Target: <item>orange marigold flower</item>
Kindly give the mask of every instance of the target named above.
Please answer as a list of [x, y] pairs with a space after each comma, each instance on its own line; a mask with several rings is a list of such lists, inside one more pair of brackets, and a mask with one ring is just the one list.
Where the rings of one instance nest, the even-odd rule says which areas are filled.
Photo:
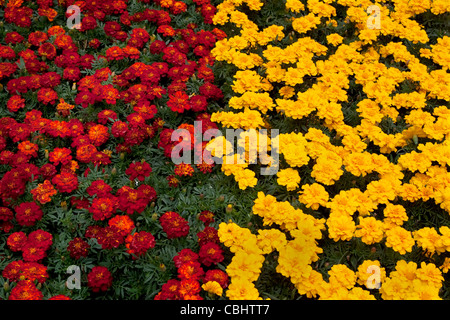
[[18, 145], [18, 149], [24, 154], [29, 155], [33, 157], [35, 157], [37, 156], [37, 152], [39, 148], [37, 144], [31, 143], [30, 141], [26, 140], [27, 141], [23, 141]]
[[16, 286], [12, 289], [8, 299], [11, 300], [42, 300], [43, 296], [42, 292], [37, 289], [36, 286], [33, 281], [29, 280], [23, 280], [18, 282]]
[[43, 204], [50, 202], [53, 195], [57, 194], [57, 190], [54, 187], [49, 180], [45, 180], [43, 183], [39, 184], [38, 185], [35, 189], [31, 190], [31, 192], [35, 201], [39, 201], [42, 205]]
[[116, 215], [108, 221], [109, 226], [114, 226], [121, 231], [122, 236], [129, 234], [135, 227], [135, 225], [132, 219], [127, 215]]
[[57, 25], [49, 28], [47, 32], [48, 36], [57, 36], [65, 34], [65, 31], [61, 26]]
[[44, 16], [47, 17], [49, 21], [53, 21], [57, 15], [57, 11], [51, 8], [40, 8], [38, 9], [38, 13], [40, 16]]
[[53, 163], [56, 166], [61, 163], [61, 164], [65, 164], [71, 161], [72, 160], [71, 151], [70, 149], [66, 148], [56, 148], [51, 152], [49, 154], [49, 161]]
[[139, 59], [140, 55], [140, 51], [136, 48], [131, 46], [126, 46], [123, 50], [123, 52], [128, 58], [133, 59]]
[[194, 168], [189, 164], [181, 163], [175, 166], [175, 168], [174, 173], [179, 176], [192, 176], [194, 171]]
[[59, 192], [65, 192], [69, 193], [77, 189], [78, 187], [78, 179], [76, 175], [72, 173], [68, 172], [61, 172], [61, 174], [57, 174], [52, 180], [52, 183], [55, 184]]
[[107, 141], [109, 137], [109, 133], [108, 128], [106, 126], [99, 124], [92, 126], [89, 130], [88, 134], [89, 138], [93, 145], [97, 147], [101, 145]]

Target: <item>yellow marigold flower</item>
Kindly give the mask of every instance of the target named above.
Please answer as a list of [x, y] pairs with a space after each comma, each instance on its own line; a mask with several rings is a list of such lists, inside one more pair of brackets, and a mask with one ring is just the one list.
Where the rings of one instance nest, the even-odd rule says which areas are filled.
[[303, 4], [301, 1], [297, 0], [287, 0], [286, 3], [286, 9], [287, 9], [293, 12], [299, 12], [304, 10], [305, 9]]
[[287, 244], [287, 242], [285, 234], [276, 229], [259, 229], [257, 239], [257, 244], [264, 254], [269, 254], [275, 249], [277, 250]]
[[329, 237], [335, 241], [347, 241], [352, 239], [356, 228], [355, 224], [351, 217], [347, 215], [333, 215], [328, 218], [326, 224], [328, 228]]
[[264, 261], [264, 256], [257, 254], [249, 254], [243, 251], [237, 251], [229, 264], [226, 269], [227, 274], [234, 279], [237, 278], [245, 279], [252, 282], [257, 280], [261, 271], [262, 265]]
[[418, 280], [414, 280], [413, 282], [412, 289], [409, 295], [408, 294], [408, 299], [415, 300], [442, 300], [439, 295], [439, 287], [436, 287], [428, 285]]
[[242, 239], [251, 237], [251, 231], [245, 228], [242, 228], [236, 224], [231, 222], [227, 223], [223, 222], [219, 224], [218, 233], [218, 234], [220, 240], [225, 246], [230, 247], [235, 244], [235, 243], [241, 241], [238, 239]]
[[429, 263], [421, 262], [420, 268], [416, 270], [416, 278], [428, 285], [436, 288], [440, 288], [444, 279], [440, 270], [436, 266], [435, 264], [431, 263]]
[[404, 300], [408, 296], [409, 292], [409, 283], [403, 279], [398, 277], [394, 277], [392, 278], [386, 278], [381, 287], [379, 291], [383, 300]]
[[442, 271], [444, 273], [448, 273], [448, 272], [450, 269], [450, 258], [448, 257], [447, 256], [444, 260], [443, 264], [439, 267]]
[[386, 246], [391, 248], [401, 254], [405, 254], [407, 252], [411, 252], [415, 242], [411, 234], [411, 232], [399, 226], [396, 226], [386, 231]]
[[295, 89], [293, 87], [287, 86], [283, 86], [279, 91], [280, 97], [281, 95], [284, 99], [288, 99], [292, 97], [295, 93]]
[[288, 169], [283, 169], [278, 172], [277, 175], [277, 182], [279, 185], [286, 186], [287, 190], [288, 191], [292, 191], [298, 188], [301, 179], [299, 175], [297, 170], [290, 168], [286, 168]]
[[257, 184], [258, 180], [255, 176], [255, 172], [249, 169], [240, 169], [242, 170], [237, 170], [234, 174], [235, 179], [238, 183], [238, 185], [241, 190], [245, 190], [248, 187], [253, 187]]
[[209, 293], [214, 294], [222, 297], [223, 289], [219, 283], [215, 281], [208, 281], [202, 285], [202, 289], [208, 292]]
[[391, 182], [387, 181], [386, 179], [382, 179], [382, 180], [370, 182], [367, 186], [367, 192], [371, 199], [375, 202], [385, 204], [389, 202], [389, 200], [394, 200], [396, 195], [394, 187], [393, 187]]
[[338, 44], [342, 43], [343, 37], [336, 33], [332, 34], [331, 34], [326, 37], [328, 43], [329, 43], [334, 46], [338, 45]]
[[323, 186], [317, 183], [311, 184], [306, 184], [302, 186], [302, 191], [298, 193], [300, 194], [298, 200], [302, 203], [308, 208], [316, 210], [321, 206], [325, 206], [329, 199], [329, 195]]
[[362, 264], [358, 267], [357, 272], [357, 283], [361, 285], [367, 286], [367, 280], [371, 281], [371, 285], [376, 286], [378, 280], [381, 284], [384, 280], [386, 276], [385, 268], [381, 268], [379, 260], [364, 260]]
[[439, 252], [445, 252], [445, 248], [442, 246], [442, 242], [441, 237], [438, 233], [435, 228], [425, 227], [418, 230], [413, 231], [413, 236], [418, 246], [422, 247], [422, 249], [430, 253]]
[[232, 279], [227, 291], [226, 292], [226, 296], [231, 300], [261, 300], [259, 293], [255, 286], [251, 281], [244, 279]]
[[446, 251], [450, 251], [450, 228], [446, 226], [441, 226], [439, 229], [439, 231], [441, 235], [442, 248]]
[[273, 211], [277, 204], [277, 201], [275, 197], [271, 195], [265, 195], [262, 191], [258, 192], [257, 198], [254, 201], [253, 209], [253, 213], [262, 217], [265, 217], [269, 213]]
[[408, 221], [408, 217], [405, 208], [401, 205], [395, 205], [391, 203], [388, 203], [383, 211], [384, 217], [384, 222], [388, 224], [401, 226], [405, 221]]
[[353, 287], [349, 292], [349, 296], [348, 296], [350, 300], [376, 300], [375, 296], [374, 296], [367, 290], [365, 290], [359, 287]]
[[383, 222], [378, 220], [373, 217], [368, 217], [364, 218], [360, 218], [360, 223], [356, 226], [355, 237], [361, 238], [361, 241], [369, 245], [380, 242], [384, 238], [383, 226]]
[[356, 282], [357, 278], [355, 272], [348, 268], [346, 265], [342, 264], [334, 264], [328, 272], [329, 276], [329, 283], [333, 285], [334, 286], [342, 287], [348, 289], [349, 289], [353, 288]]

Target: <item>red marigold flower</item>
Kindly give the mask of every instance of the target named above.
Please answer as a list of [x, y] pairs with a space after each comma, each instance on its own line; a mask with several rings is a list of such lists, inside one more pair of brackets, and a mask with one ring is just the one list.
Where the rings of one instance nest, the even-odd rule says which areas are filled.
[[124, 237], [123, 234], [120, 229], [113, 225], [112, 225], [101, 228], [96, 237], [97, 241], [101, 245], [103, 249], [111, 249], [119, 247], [124, 241]]
[[169, 186], [174, 188], [178, 187], [179, 180], [173, 175], [170, 175], [166, 178], [169, 184]]
[[125, 186], [118, 190], [117, 194], [119, 198], [119, 209], [127, 214], [131, 215], [135, 212], [140, 213], [144, 210], [148, 203], [148, 199], [146, 199], [144, 195], [141, 191], [133, 189], [127, 186]]
[[186, 11], [187, 9], [187, 4], [181, 1], [174, 1], [173, 5], [170, 8], [170, 12], [175, 15]]
[[99, 124], [93, 126], [89, 129], [88, 136], [92, 144], [97, 147], [100, 146], [108, 140], [109, 136], [109, 131], [107, 127], [103, 125]]
[[46, 253], [44, 249], [31, 242], [28, 242], [23, 246], [22, 251], [23, 260], [27, 262], [37, 262], [41, 260], [46, 257]]
[[105, 101], [106, 103], [111, 104], [116, 104], [116, 101], [119, 97], [119, 91], [111, 85], [107, 84], [109, 85], [103, 85], [101, 88], [101, 96]]
[[202, 163], [196, 164], [196, 166], [199, 170], [200, 171], [204, 174], [211, 173], [215, 165], [214, 164], [214, 163], [209, 164], [203, 160]]
[[178, 290], [180, 286], [180, 281], [175, 279], [171, 279], [166, 282], [166, 283], [162, 285], [161, 290], [155, 297], [155, 300], [177, 300], [181, 299], [181, 297]]
[[23, 246], [27, 241], [27, 236], [24, 232], [20, 231], [12, 233], [8, 236], [7, 240], [7, 244], [10, 250], [16, 252], [21, 251]]
[[145, 198], [146, 198], [148, 203], [152, 202], [152, 201], [156, 200], [157, 196], [156, 190], [151, 186], [145, 184], [141, 184], [137, 189], [143, 196]]
[[23, 142], [19, 143], [18, 148], [21, 153], [32, 157], [37, 157], [37, 152], [39, 148], [37, 144], [31, 143], [31, 142], [27, 140], [28, 141], [21, 141]]
[[104, 109], [97, 114], [98, 122], [100, 124], [106, 125], [109, 122], [111, 122], [115, 123], [115, 121], [113, 121], [118, 119], [117, 114], [117, 113], [113, 111], [108, 109]]
[[36, 188], [31, 190], [32, 195], [34, 200], [39, 202], [43, 204], [50, 202], [53, 195], [57, 194], [56, 190], [49, 180], [45, 180], [43, 183], [39, 184]]
[[125, 54], [121, 48], [117, 46], [115, 46], [108, 48], [106, 51], [106, 56], [109, 61], [116, 60], [120, 60], [124, 58], [125, 58]]
[[23, 98], [19, 95], [13, 95], [8, 99], [7, 106], [8, 110], [11, 112], [16, 112], [20, 109], [23, 109], [25, 106], [25, 99]]
[[2, 276], [7, 279], [11, 282], [18, 282], [23, 272], [23, 269], [24, 263], [21, 259], [17, 261], [13, 261], [7, 264], [5, 268], [4, 268], [2, 272]]
[[113, 278], [111, 273], [106, 267], [100, 266], [96, 266], [92, 268], [92, 269], [89, 273], [87, 277], [88, 277], [88, 285], [92, 290], [93, 292], [106, 291], [107, 291], [112, 284]]
[[14, 209], [16, 213], [15, 218], [19, 225], [24, 226], [32, 226], [43, 217], [43, 213], [41, 209], [36, 203], [32, 202], [23, 202], [14, 208]]
[[151, 166], [144, 160], [143, 160], [139, 162], [132, 162], [129, 166], [125, 171], [125, 173], [129, 176], [130, 180], [138, 179], [140, 181], [144, 181], [146, 177], [150, 176], [150, 174], [152, 170]]
[[206, 271], [205, 275], [203, 280], [205, 283], [209, 281], [215, 281], [219, 283], [224, 290], [228, 285], [229, 276], [223, 271], [219, 269], [211, 269]]
[[191, 261], [198, 261], [199, 255], [189, 248], [184, 248], [175, 256], [173, 258], [174, 263], [176, 268], [178, 268], [185, 263]]
[[56, 175], [57, 171], [55, 166], [49, 163], [46, 163], [48, 164], [44, 164], [39, 170], [39, 174], [46, 180], [48, 179], [50, 180]]
[[80, 90], [74, 100], [75, 104], [81, 105], [84, 108], [86, 108], [90, 105], [94, 104], [96, 100], [96, 96], [94, 94], [87, 90]]
[[223, 251], [219, 245], [213, 242], [208, 242], [200, 247], [199, 252], [199, 259], [202, 264], [208, 267], [212, 265], [212, 264], [216, 264], [222, 262], [224, 258], [223, 253]]
[[26, 262], [25, 264], [24, 262], [22, 269], [22, 273], [20, 277], [20, 279], [27, 280], [36, 281], [39, 283], [43, 283], [47, 280], [49, 276], [47, 272], [47, 267], [39, 263], [35, 262]]
[[208, 103], [207, 102], [207, 98], [201, 95], [194, 95], [189, 99], [190, 109], [195, 112], [201, 112], [206, 111]]
[[217, 229], [214, 228], [209, 226], [207, 226], [203, 229], [204, 230], [197, 233], [198, 242], [200, 246], [201, 246], [209, 242], [220, 243], [220, 242]]
[[93, 219], [97, 221], [107, 219], [111, 217], [113, 213], [115, 213], [118, 207], [118, 202], [116, 197], [111, 196], [109, 197], [101, 197], [95, 198], [93, 199], [92, 204], [89, 208], [89, 212], [93, 214]]
[[201, 288], [200, 284], [198, 280], [192, 279], [186, 279], [180, 281], [179, 289], [178, 290], [182, 297], [183, 295], [183, 300], [187, 296], [192, 297], [190, 296], [195, 296], [200, 292]]
[[199, 213], [198, 219], [204, 223], [206, 225], [204, 226], [209, 226], [210, 223], [214, 222], [214, 213], [208, 210], [205, 210]]
[[74, 66], [68, 66], [70, 67], [66, 67], [63, 72], [63, 78], [67, 80], [74, 81], [76, 81], [80, 79], [81, 77], [81, 72], [79, 68]]
[[68, 163], [72, 160], [71, 151], [70, 149], [63, 147], [65, 148], [54, 148], [54, 150], [53, 151], [49, 153], [49, 161], [53, 163], [54, 167], [61, 163], [62, 164]]
[[46, 43], [41, 44], [38, 50], [39, 55], [49, 60], [53, 60], [56, 56], [57, 55], [57, 51], [54, 45], [49, 42], [44, 42]]
[[42, 88], [38, 90], [37, 97], [38, 101], [46, 105], [49, 104], [56, 104], [54, 103], [58, 100], [58, 96], [57, 94], [53, 89], [49, 88]]
[[6, 35], [4, 40], [6, 44], [15, 44], [23, 42], [24, 38], [24, 37], [19, 34], [18, 32], [14, 31], [12, 32], [8, 32]]
[[78, 180], [77, 175], [74, 174], [70, 172], [60, 172], [62, 173], [56, 175], [52, 180], [52, 183], [55, 185], [59, 192], [65, 192], [69, 193], [77, 189], [78, 187]]
[[86, 230], [85, 233], [85, 237], [90, 239], [95, 238], [95, 239], [98, 238], [103, 229], [104, 228], [98, 225], [89, 225]]
[[175, 168], [174, 173], [179, 176], [192, 176], [194, 172], [194, 168], [189, 164], [181, 163], [177, 165], [175, 165]]
[[175, 30], [169, 25], [161, 25], [157, 28], [157, 32], [163, 35], [164, 36], [170, 37], [175, 35]]
[[166, 46], [165, 42], [161, 40], [156, 40], [152, 42], [149, 47], [150, 52], [155, 55], [161, 53], [164, 49]]
[[49, 249], [53, 242], [53, 238], [52, 234], [48, 232], [41, 229], [39, 229], [32, 232], [28, 235], [28, 243], [32, 243], [32, 244], [45, 250], [45, 251]]
[[10, 294], [8, 300], [41, 300], [43, 299], [43, 295], [41, 291], [40, 290], [36, 288], [36, 286], [33, 281], [29, 280], [23, 280], [18, 282], [16, 286], [12, 289]]
[[76, 155], [77, 160], [84, 163], [89, 163], [92, 159], [92, 155], [96, 153], [97, 152], [97, 148], [92, 144], [89, 143], [81, 146], [77, 148]]
[[187, 236], [189, 232], [189, 225], [187, 221], [177, 213], [172, 211], [168, 211], [161, 216], [159, 220], [163, 229], [169, 239], [174, 238]]
[[128, 58], [131, 59], [139, 59], [140, 55], [140, 51], [134, 46], [127, 45], [123, 50], [124, 55]]
[[141, 100], [139, 101], [138, 101], [137, 105], [133, 107], [133, 110], [137, 112], [146, 120], [153, 119], [157, 112], [158, 111], [156, 106], [152, 104], [147, 100]]
[[6, 207], [0, 207], [0, 221], [9, 221], [13, 219], [14, 215], [12, 210]]
[[70, 241], [68, 245], [67, 250], [68, 251], [70, 256], [74, 259], [79, 259], [82, 257], [87, 257], [89, 252], [90, 246], [86, 241], [79, 237], [76, 237]]
[[141, 231], [136, 233], [128, 235], [125, 241], [126, 248], [129, 249], [126, 251], [134, 256], [141, 256], [145, 254], [147, 250], [155, 246], [155, 240], [153, 235], [149, 232]]
[[108, 225], [113, 226], [115, 226], [119, 231], [122, 236], [125, 236], [129, 234], [135, 227], [135, 225], [132, 219], [127, 215], [117, 215], [108, 220]]
[[128, 131], [128, 124], [125, 122], [119, 120], [114, 122], [111, 128], [111, 132], [113, 136], [117, 138], [125, 136]]
[[215, 100], [219, 100], [223, 98], [223, 94], [221, 90], [215, 85], [208, 81], [205, 81], [199, 88], [199, 93], [203, 95], [207, 98], [209, 98]]
[[112, 188], [109, 184], [106, 183], [102, 180], [94, 180], [86, 190], [87, 193], [91, 196], [104, 197], [111, 196]]

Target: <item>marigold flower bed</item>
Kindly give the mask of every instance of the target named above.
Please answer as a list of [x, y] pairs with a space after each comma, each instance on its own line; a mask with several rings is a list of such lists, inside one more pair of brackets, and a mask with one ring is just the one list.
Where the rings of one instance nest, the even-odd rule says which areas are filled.
[[[0, 240], [1, 300], [120, 299], [191, 300], [240, 299], [449, 299], [450, 237], [449, 157], [450, 45], [448, 26], [450, 7], [446, 0], [395, 1], [391, 2], [308, 0], [124, 0], [102, 1], [0, 0], [0, 101]], [[207, 134], [211, 130], [242, 129], [257, 133], [252, 141], [243, 133], [236, 138], [244, 153], [239, 153], [231, 140]], [[80, 21], [73, 28], [68, 23], [74, 16], [66, 9], [73, 4], [81, 10]], [[201, 161], [174, 162], [173, 152], [180, 150]], [[273, 175], [262, 174], [266, 167], [277, 168]]]

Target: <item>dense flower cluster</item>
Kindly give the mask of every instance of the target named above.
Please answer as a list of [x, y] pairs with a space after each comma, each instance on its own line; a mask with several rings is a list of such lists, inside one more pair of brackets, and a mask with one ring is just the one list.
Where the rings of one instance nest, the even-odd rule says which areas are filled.
[[[286, 193], [297, 198], [300, 203], [278, 202], [276, 197], [260, 192], [254, 202], [253, 213], [263, 218], [263, 225], [278, 226], [274, 229], [260, 229], [257, 236], [237, 225], [223, 223], [219, 229], [220, 240], [236, 254], [227, 269], [231, 282], [227, 295], [231, 298], [260, 298], [254, 283], [260, 272], [265, 250], [258, 245], [261, 235], [273, 237], [273, 245], [279, 254], [276, 271], [289, 278], [299, 294], [322, 299], [374, 299], [372, 292], [356, 286], [358, 278], [348, 264], [333, 264], [321, 273], [310, 267], [318, 260], [323, 249], [317, 243], [324, 235], [338, 245], [343, 242], [362, 243], [374, 249], [397, 254], [395, 259], [412, 259], [408, 254], [414, 252], [425, 260], [418, 269], [417, 263], [400, 261], [388, 276], [383, 278], [379, 291], [382, 299], [438, 299], [443, 280], [442, 273], [449, 269], [441, 254], [449, 252], [448, 218], [448, 141], [449, 65], [448, 36], [431, 36], [418, 21], [417, 16], [426, 12], [430, 16], [448, 14], [450, 7], [442, 1], [396, 2], [390, 7], [379, 1], [309, 1], [289, 0], [280, 5], [277, 18], [273, 6], [258, 0], [226, 0], [219, 4], [213, 23], [236, 30], [232, 35], [217, 42], [212, 52], [225, 68], [231, 66], [233, 81], [228, 84], [233, 93], [226, 110], [213, 113], [211, 119], [226, 128], [244, 129], [286, 129], [278, 135], [278, 144], [268, 144], [280, 155], [279, 161], [255, 147], [264, 156], [257, 159], [249, 158], [252, 146], [246, 146], [244, 155], [235, 153], [233, 148], [222, 155], [224, 163], [221, 168], [226, 175], [233, 175], [241, 190], [264, 184], [266, 177], [256, 174], [261, 166], [273, 165], [279, 169], [275, 180], [280, 189], [271, 188], [271, 193], [287, 198]], [[435, 203], [431, 219], [440, 223], [426, 226], [413, 219], [421, 220], [416, 212], [418, 203]], [[372, 5], [380, 9], [377, 18], [381, 20], [381, 27], [370, 27], [374, 23], [365, 10]], [[277, 24], [262, 25], [252, 15], [270, 15]], [[354, 36], [342, 36], [347, 24], [355, 24]], [[214, 141], [207, 148], [217, 149], [218, 142]], [[346, 15], [341, 15], [341, 6], [346, 7]], [[372, 265], [383, 266], [375, 258]]]
[[197, 219], [203, 222], [205, 226], [203, 230], [197, 233], [197, 239], [199, 246], [197, 253], [189, 248], [182, 249], [173, 257], [173, 261], [177, 270], [178, 275], [178, 279], [170, 279], [162, 286], [161, 290], [155, 297], [156, 300], [203, 300], [204, 298], [200, 294], [202, 290], [212, 296], [222, 296], [223, 290], [228, 287], [229, 278], [227, 274], [216, 267], [218, 263], [222, 262], [224, 258], [223, 251], [216, 229], [210, 226], [210, 223], [214, 222], [214, 214], [209, 211], [202, 211]]
[[[173, 177], [193, 177], [197, 173], [211, 174], [214, 164], [202, 162], [195, 166], [178, 167], [168, 162], [162, 167], [160, 155], [169, 157], [177, 142], [170, 139], [174, 127], [191, 128], [194, 121], [201, 121], [203, 132], [210, 128], [217, 128], [207, 112], [208, 105], [218, 102], [223, 96], [213, 71], [215, 60], [210, 54], [215, 43], [227, 36], [211, 23], [217, 8], [208, 0], [188, 2], [151, 0], [127, 1], [51, 1], [34, 1], [0, 1], [0, 10], [7, 26], [0, 33], [0, 94], [5, 103], [0, 115], [0, 219], [1, 239], [8, 251], [8, 260], [2, 274], [12, 285], [1, 297], [12, 299], [65, 299], [77, 293], [59, 285], [48, 290], [39, 286], [49, 279], [47, 268], [64, 278], [67, 274], [65, 269], [72, 264], [80, 264], [85, 275], [80, 278], [94, 293], [108, 290], [117, 281], [128, 277], [108, 264], [115, 257], [139, 264], [139, 258], [146, 261], [150, 249], [164, 247], [167, 243], [158, 243], [154, 235], [163, 229], [168, 239], [187, 236], [190, 230], [186, 220], [166, 213], [159, 220], [148, 217], [158, 201], [157, 188], [178, 187]], [[205, 244], [198, 259], [207, 268], [223, 260], [221, 248], [217, 242]], [[67, 22], [71, 13], [65, 11], [72, 4], [81, 9], [81, 22], [72, 30]], [[195, 151], [193, 135], [191, 152], [204, 152], [205, 142]], [[48, 294], [60, 290], [53, 297]], [[153, 144], [155, 153], [149, 152]]]

